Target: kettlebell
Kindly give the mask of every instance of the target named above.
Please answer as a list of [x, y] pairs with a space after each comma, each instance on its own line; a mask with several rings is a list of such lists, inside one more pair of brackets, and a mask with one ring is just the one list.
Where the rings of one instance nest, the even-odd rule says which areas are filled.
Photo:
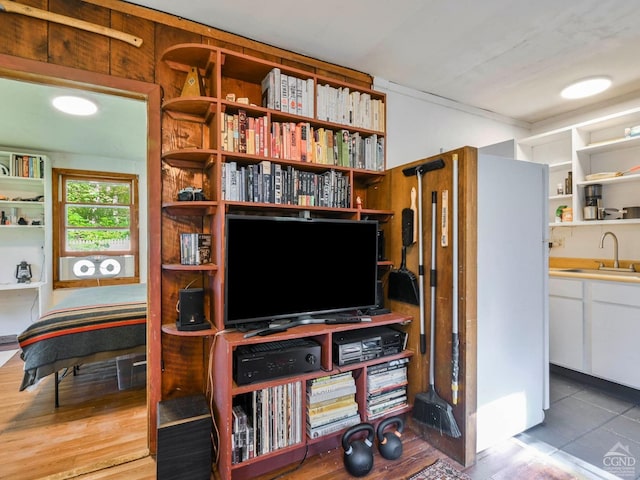
[[[373, 425], [369, 423], [360, 423], [348, 429], [342, 436], [342, 446], [344, 450], [344, 454], [343, 459], [346, 470], [353, 476], [360, 477], [367, 475], [373, 467], [373, 443], [375, 439], [375, 431]], [[351, 441], [351, 437], [359, 433], [364, 431], [368, 432], [365, 440], [359, 440]]]
[[[391, 417], [380, 422], [377, 428], [377, 434], [379, 453], [385, 458], [391, 460], [398, 459], [402, 454], [403, 448], [401, 438], [404, 426], [404, 420], [400, 417]], [[396, 424], [396, 430], [384, 433], [385, 427]]]

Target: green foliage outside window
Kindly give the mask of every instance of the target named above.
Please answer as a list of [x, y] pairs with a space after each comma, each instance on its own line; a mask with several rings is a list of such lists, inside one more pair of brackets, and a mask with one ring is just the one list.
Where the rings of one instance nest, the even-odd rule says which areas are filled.
[[124, 183], [100, 181], [67, 180], [66, 185], [66, 239], [67, 249], [71, 251], [129, 250], [130, 246], [130, 211], [131, 189], [130, 183]]

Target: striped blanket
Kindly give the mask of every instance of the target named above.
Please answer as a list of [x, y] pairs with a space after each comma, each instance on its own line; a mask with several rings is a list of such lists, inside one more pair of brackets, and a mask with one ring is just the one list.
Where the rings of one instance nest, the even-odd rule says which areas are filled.
[[145, 352], [146, 348], [146, 330], [147, 308], [146, 284], [109, 286], [85, 288], [75, 291], [20, 334], [18, 338], [21, 349], [21, 357], [25, 362], [23, 379], [20, 390], [36, 384], [39, 380], [62, 369], [114, 357], [135, 351]]

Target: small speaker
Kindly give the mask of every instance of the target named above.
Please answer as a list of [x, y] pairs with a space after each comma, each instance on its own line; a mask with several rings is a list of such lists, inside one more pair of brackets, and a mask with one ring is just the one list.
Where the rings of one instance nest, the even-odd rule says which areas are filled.
[[383, 282], [380, 280], [377, 281], [376, 290], [376, 308], [379, 309], [384, 309], [384, 291]]
[[378, 261], [384, 261], [386, 260], [385, 253], [385, 242], [384, 231], [382, 230], [378, 230], [377, 241], [377, 251]]
[[205, 318], [204, 313], [204, 290], [201, 288], [191, 288], [189, 289], [181, 289], [179, 292], [179, 300], [177, 326], [177, 330], [201, 330], [209, 328], [209, 324]]

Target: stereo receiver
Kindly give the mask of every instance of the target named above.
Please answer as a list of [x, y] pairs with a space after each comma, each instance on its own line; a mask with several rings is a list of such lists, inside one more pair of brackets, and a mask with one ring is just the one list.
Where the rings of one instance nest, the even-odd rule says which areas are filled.
[[291, 339], [280, 341], [238, 346], [234, 352], [234, 379], [237, 385], [243, 385], [258, 381], [262, 381], [284, 376], [292, 375], [315, 371], [320, 369], [321, 348], [319, 343], [308, 339]]
[[348, 331], [337, 333], [333, 335], [333, 361], [340, 366], [348, 364], [361, 362], [389, 355], [393, 355], [401, 352], [406, 348], [407, 334], [389, 327], [374, 327]]

